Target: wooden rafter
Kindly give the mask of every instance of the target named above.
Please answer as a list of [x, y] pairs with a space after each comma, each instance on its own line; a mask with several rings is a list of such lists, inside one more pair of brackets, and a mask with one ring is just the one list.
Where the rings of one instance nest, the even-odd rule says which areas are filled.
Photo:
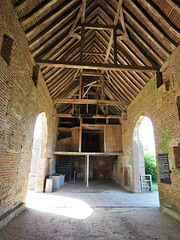
[[[37, 41], [40, 41], [44, 36], [48, 37], [46, 36], [51, 36], [52, 32], [62, 25], [63, 22], [70, 18], [70, 16], [71, 16], [76, 13], [79, 8], [80, 5], [75, 6], [77, 7], [72, 8], [70, 12], [68, 12], [65, 16], [61, 16], [52, 23], [46, 28], [42, 31], [34, 38], [29, 42], [29, 45], [30, 47], [37, 43]], [[70, 34], [67, 35], [70, 36]]]
[[82, 0], [82, 10], [81, 21], [82, 25], [85, 21], [85, 17], [86, 7], [86, 0]]
[[[74, 97], [78, 100], [97, 100], [95, 98], [106, 101], [116, 101], [122, 103], [130, 103], [142, 89], [153, 75], [154, 72], [165, 69], [168, 63], [164, 64], [179, 43], [180, 36], [176, 17], [171, 15], [179, 12], [179, 7], [176, 0], [167, 0], [165, 6], [150, 0], [145, 1], [127, 0], [99, 0], [95, 1], [91, 0], [45, 0], [42, 1], [22, 0], [12, 1], [22, 26], [26, 34], [32, 56], [37, 60], [41, 67], [41, 72], [48, 88], [50, 94], [53, 99], [63, 99], [68, 98], [70, 102]], [[108, 110], [98, 102], [97, 111], [107, 114], [107, 110], [112, 114], [120, 114], [129, 106], [125, 105], [108, 105]], [[55, 106], [58, 111], [72, 112], [72, 103], [56, 102]], [[168, 7], [172, 13], [167, 13]], [[85, 30], [83, 35], [82, 27]], [[91, 99], [81, 99], [86, 97]], [[82, 92], [79, 90], [81, 85]], [[97, 82], [92, 85], [93, 81]]]
[[49, 1], [45, 1], [42, 3], [27, 15], [20, 20], [20, 21], [23, 26], [27, 24], [35, 18], [37, 17], [44, 12], [54, 4], [58, 1], [56, 0], [47, 0]]
[[[180, 33], [178, 29], [177, 31], [177, 28], [169, 21], [167, 21], [167, 20], [157, 7], [153, 3], [152, 1], [147, 0], [145, 1], [144, 2], [144, 6], [146, 6], [161, 22], [162, 23], [167, 27], [169, 31], [179, 38], [180, 38]], [[172, 0], [171, 3], [172, 5]], [[180, 9], [179, 10], [180, 12]]]
[[145, 27], [146, 26], [141, 25], [143, 24], [141, 23], [131, 14], [129, 10], [124, 7], [123, 10], [123, 11], [128, 17], [137, 27], [137, 28], [141, 30], [152, 43], [159, 48], [162, 53], [165, 54], [166, 57], [170, 57], [168, 56], [170, 55], [167, 49], [160, 43], [159, 42], [152, 33], [148, 31]]
[[165, 38], [166, 38], [169, 43], [169, 45], [173, 50], [177, 47], [176, 46], [173, 42], [172, 40], [171, 42], [168, 36], [163, 30], [164, 29], [159, 30], [159, 26], [157, 25], [155, 21], [152, 20], [152, 19], [144, 10], [135, 0], [131, 0], [133, 8], [134, 8], [136, 12], [140, 14], [145, 20], [154, 32], [159, 35], [162, 39]]
[[30, 2], [30, 0], [22, 0], [21, 2], [15, 5], [15, 8], [17, 12], [20, 11], [27, 6], [28, 6], [28, 5]]
[[67, 10], [74, 5], [77, 1], [78, 0], [66, 0], [66, 3], [63, 3], [61, 4], [51, 12], [35, 24], [33, 25], [25, 31], [27, 37], [28, 37], [33, 34], [37, 31], [39, 31], [42, 27], [47, 25], [50, 22], [59, 16], [65, 11]]
[[138, 33], [137, 34], [133, 28], [132, 30], [132, 27], [128, 24], [126, 22], [126, 26], [127, 28], [134, 36], [146, 49], [146, 51], [147, 49], [149, 53], [153, 56], [156, 61], [157, 61], [158, 65], [163, 65], [164, 62], [154, 50], [144, 41], [146, 40], [141, 39], [143, 38], [139, 36]]

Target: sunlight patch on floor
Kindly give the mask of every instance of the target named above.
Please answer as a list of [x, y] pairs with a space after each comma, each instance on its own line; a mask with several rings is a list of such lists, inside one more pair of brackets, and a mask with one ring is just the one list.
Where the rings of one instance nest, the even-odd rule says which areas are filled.
[[77, 219], [85, 219], [89, 217], [92, 214], [93, 210], [87, 203], [83, 201], [76, 198], [57, 196], [46, 193], [37, 193], [33, 191], [28, 190], [26, 200], [26, 207], [29, 208], [48, 213], [52, 213], [57, 215], [61, 215]]

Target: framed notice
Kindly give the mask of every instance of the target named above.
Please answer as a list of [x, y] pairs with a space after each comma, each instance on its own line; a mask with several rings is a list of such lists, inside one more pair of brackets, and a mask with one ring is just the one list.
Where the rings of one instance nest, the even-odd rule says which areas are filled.
[[162, 183], [171, 184], [170, 173], [169, 167], [168, 154], [158, 154], [159, 167], [160, 175], [160, 180]]

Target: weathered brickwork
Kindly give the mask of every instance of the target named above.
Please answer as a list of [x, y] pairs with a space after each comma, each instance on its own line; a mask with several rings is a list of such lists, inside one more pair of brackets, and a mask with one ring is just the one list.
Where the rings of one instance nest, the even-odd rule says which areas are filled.
[[[123, 172], [123, 166], [128, 165], [132, 166], [131, 189], [133, 192], [135, 188], [134, 181], [137, 173], [135, 165], [133, 168], [134, 159], [133, 158], [133, 135], [136, 124], [138, 120], [141, 116], [148, 116], [152, 120], [154, 129], [156, 148], [156, 154], [168, 153], [171, 173], [171, 185], [162, 183], [159, 182], [159, 189], [161, 205], [176, 211], [180, 211], [180, 169], [176, 168], [173, 147], [178, 145], [180, 142], [180, 123], [178, 114], [177, 97], [180, 96], [180, 45], [173, 53], [166, 65], [166, 69], [163, 72], [163, 81], [169, 81], [170, 86], [168, 91], [166, 88], [165, 83], [157, 89], [155, 76], [154, 76], [143, 90], [130, 105], [127, 111], [127, 120], [122, 120], [123, 151], [123, 156], [118, 163], [118, 169], [116, 176], [116, 181], [124, 186], [124, 182], [119, 172]], [[158, 175], [159, 177], [159, 168], [157, 167]], [[158, 158], [157, 160], [157, 166], [158, 166]]]
[[47, 120], [48, 135], [47, 152], [43, 155], [45, 164], [44, 165], [44, 176], [47, 171], [47, 158], [54, 162], [52, 152], [55, 147], [57, 123], [56, 116], [56, 111], [54, 110], [53, 103], [50, 97], [44, 81], [40, 74], [36, 88], [32, 80], [33, 67], [34, 63], [30, 54], [26, 38], [24, 33], [19, 23], [11, 1], [3, 1], [0, 2], [0, 47], [1, 49], [4, 34], [13, 39], [13, 50], [9, 66], [0, 54], [0, 206], [0, 217], [17, 206], [20, 202], [25, 202], [30, 164], [32, 152], [33, 136], [35, 121], [39, 113], [43, 112], [46, 114]]
[[[37, 191], [42, 191], [43, 182], [46, 175], [55, 172], [54, 164], [55, 162], [52, 152], [55, 148], [57, 136], [57, 124], [56, 111], [54, 108], [53, 103], [41, 74], [40, 73], [37, 82], [37, 86], [34, 85], [33, 79], [33, 68], [35, 64], [30, 54], [27, 41], [24, 33], [20, 25], [13, 7], [11, 1], [0, 0], [0, 53], [4, 36], [5, 35], [12, 39], [12, 50], [10, 59], [7, 63], [0, 54], [0, 207], [0, 217], [12, 210], [25, 201], [32, 153], [34, 127], [37, 116], [41, 113], [45, 114], [47, 122], [47, 130], [44, 136], [48, 140], [44, 142], [41, 154], [41, 162], [38, 166], [39, 174]], [[163, 80], [165, 83], [157, 89], [155, 76], [147, 85], [127, 109], [127, 116], [124, 115], [121, 121], [122, 125], [118, 130], [114, 127], [107, 127], [107, 151], [119, 151], [123, 150], [123, 154], [116, 159], [112, 156], [107, 159], [99, 157], [92, 157], [90, 168], [90, 173], [97, 178], [112, 178], [127, 189], [132, 191], [136, 191], [136, 181], [139, 177], [139, 167], [135, 166], [136, 160], [136, 156], [139, 156], [138, 151], [134, 151], [134, 130], [138, 121], [141, 116], [147, 116], [153, 121], [157, 154], [168, 153], [171, 173], [171, 185], [159, 182], [159, 189], [161, 205], [171, 209], [176, 212], [180, 212], [180, 169], [178, 160], [175, 161], [174, 147], [180, 146], [180, 123], [177, 103], [177, 99], [180, 95], [180, 45], [173, 53], [163, 70]], [[78, 130], [72, 134], [72, 141], [73, 151], [78, 151], [78, 145], [79, 133]], [[77, 161], [76, 171], [84, 172], [84, 160], [82, 160], [82, 165]], [[170, 42], [164, 43], [163, 39], [158, 39], [170, 50], [172, 51]], [[129, 10], [134, 10], [130, 3]], [[179, 156], [179, 150], [176, 151], [176, 156]], [[147, 60], [143, 59], [144, 63], [148, 64]], [[139, 18], [139, 22], [146, 20]], [[148, 30], [148, 21], [146, 24]]]

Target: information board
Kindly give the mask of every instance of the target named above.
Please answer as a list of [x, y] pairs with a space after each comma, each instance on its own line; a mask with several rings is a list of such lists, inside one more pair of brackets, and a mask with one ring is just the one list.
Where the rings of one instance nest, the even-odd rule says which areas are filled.
[[162, 183], [171, 184], [170, 173], [169, 167], [168, 154], [158, 154], [159, 167], [160, 175], [160, 180]]

